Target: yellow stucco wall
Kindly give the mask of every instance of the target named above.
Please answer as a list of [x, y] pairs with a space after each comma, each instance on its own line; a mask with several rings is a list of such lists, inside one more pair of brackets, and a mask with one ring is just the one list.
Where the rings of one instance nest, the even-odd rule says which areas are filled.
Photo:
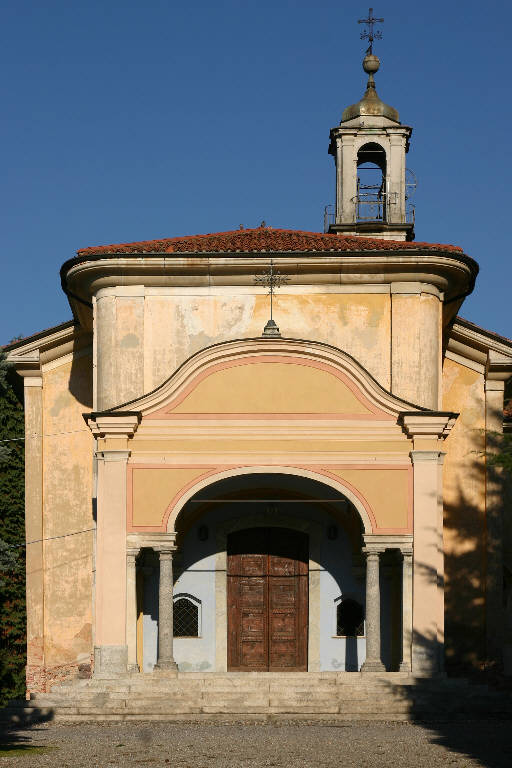
[[93, 440], [81, 414], [90, 408], [92, 401], [92, 361], [90, 356], [83, 356], [61, 365], [53, 363], [43, 374], [43, 423], [44, 427], [43, 452], [44, 607], [45, 646], [44, 653], [46, 666], [89, 662], [92, 648], [92, 584], [93, 562], [92, 465]]
[[[98, 357], [98, 405], [100, 409], [116, 405], [153, 390], [172, 374], [181, 363], [203, 348], [226, 340], [259, 337], [269, 316], [269, 300], [267, 295], [243, 294], [159, 295], [146, 292], [145, 296], [128, 296], [102, 295], [97, 299]], [[391, 302], [390, 293], [322, 293], [304, 286], [300, 293], [287, 293], [284, 288], [275, 299], [274, 312], [283, 337], [303, 339], [311, 338], [338, 347], [354, 357], [388, 390], [390, 386]], [[133, 368], [143, 372], [143, 377], [134, 377]]]
[[171, 413], [312, 413], [327, 414], [331, 413], [370, 414], [371, 410], [346, 384], [328, 372], [289, 361], [290, 363], [270, 363], [258, 362], [235, 366], [225, 370], [216, 371], [200, 382], [182, 403], [169, 407]]

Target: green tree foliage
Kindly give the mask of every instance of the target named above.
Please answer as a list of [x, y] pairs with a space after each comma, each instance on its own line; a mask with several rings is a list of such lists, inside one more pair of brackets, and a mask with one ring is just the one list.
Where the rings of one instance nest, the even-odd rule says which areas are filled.
[[[508, 476], [512, 476], [512, 433], [507, 430], [503, 433], [491, 432], [487, 433], [488, 448], [486, 455], [488, 463], [492, 466], [501, 467]], [[505, 394], [505, 415], [507, 422], [512, 418], [512, 378], [506, 383]]]
[[0, 705], [10, 698], [23, 697], [25, 689], [26, 639], [25, 587], [24, 478], [24, 418], [23, 407], [10, 382], [9, 369], [4, 355], [0, 350]]

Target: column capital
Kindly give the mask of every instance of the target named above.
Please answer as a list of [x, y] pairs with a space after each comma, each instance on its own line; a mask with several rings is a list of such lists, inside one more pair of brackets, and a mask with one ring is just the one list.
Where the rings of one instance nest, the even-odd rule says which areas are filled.
[[362, 552], [368, 560], [369, 559], [375, 557], [379, 557], [385, 550], [385, 548], [380, 548], [373, 546], [368, 547], [363, 547]]
[[138, 555], [140, 551], [140, 549], [136, 548], [131, 548], [127, 549], [126, 554], [127, 558], [133, 558], [135, 559]]
[[173, 554], [176, 549], [176, 547], [175, 546], [172, 550], [168, 547], [164, 547], [166, 548], [162, 548], [155, 550], [158, 554], [161, 561], [167, 559], [172, 560]]

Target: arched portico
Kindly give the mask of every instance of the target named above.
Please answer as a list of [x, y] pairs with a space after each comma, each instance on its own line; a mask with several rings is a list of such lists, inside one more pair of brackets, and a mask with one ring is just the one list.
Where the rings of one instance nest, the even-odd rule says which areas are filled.
[[[239, 533], [268, 529], [293, 532], [305, 535], [308, 542], [308, 553], [307, 669], [311, 671], [358, 669], [365, 660], [367, 642], [377, 656], [366, 665], [371, 671], [385, 668], [380, 660], [382, 647], [387, 669], [396, 669], [403, 653], [401, 631], [403, 608], [401, 581], [401, 566], [396, 554], [410, 552], [410, 536], [388, 536], [380, 548], [364, 543], [375, 535], [365, 533], [365, 525], [351, 499], [331, 486], [298, 471], [266, 471], [262, 468], [257, 472], [234, 472], [220, 479], [212, 476], [209, 483], [202, 482], [181, 506], [172, 531], [165, 535], [177, 537], [175, 585], [166, 571], [160, 574], [168, 583], [159, 594], [185, 593], [192, 596], [201, 607], [202, 636], [197, 638], [174, 638], [174, 658], [183, 670], [207, 670], [220, 672], [229, 670], [228, 593], [230, 537]], [[336, 636], [336, 605], [342, 596], [358, 597], [363, 610], [366, 602], [369, 617], [363, 637]], [[369, 591], [365, 586], [365, 560], [367, 556], [379, 560], [384, 557], [380, 570], [387, 575], [384, 581], [384, 623], [381, 631], [379, 615], [381, 592], [379, 581]], [[151, 610], [169, 623], [173, 620], [162, 604], [159, 611], [154, 602]], [[144, 535], [140, 535], [139, 543], [144, 545]], [[145, 670], [149, 670], [147, 653]]]
[[[416, 635], [429, 638], [429, 647], [416, 648], [416, 671], [439, 669], [439, 646], [442, 641], [442, 593], [429, 573], [442, 574], [442, 563], [439, 559], [440, 446], [454, 421], [454, 415], [417, 408], [385, 391], [352, 357], [328, 345], [280, 338], [244, 340], [224, 343], [198, 352], [156, 391], [122, 407], [86, 417], [98, 442], [98, 542], [96, 618], [99, 674], [103, 666], [122, 669], [126, 652], [131, 668], [136, 664], [134, 573], [136, 551], [147, 546], [159, 552], [161, 570], [166, 582], [160, 593], [160, 667], [173, 669], [172, 632], [172, 561], [183, 513], [193, 499], [216, 483], [270, 475], [322, 484], [322, 488], [347, 500], [361, 522], [366, 561], [367, 669], [382, 670], [377, 629], [380, 623], [379, 563], [387, 550], [400, 550], [404, 556], [403, 667], [411, 669], [410, 652], [413, 615], [410, 559], [413, 537], [419, 542], [417, 564], [413, 576], [418, 602], [414, 612]], [[126, 604], [124, 617], [118, 607]]]

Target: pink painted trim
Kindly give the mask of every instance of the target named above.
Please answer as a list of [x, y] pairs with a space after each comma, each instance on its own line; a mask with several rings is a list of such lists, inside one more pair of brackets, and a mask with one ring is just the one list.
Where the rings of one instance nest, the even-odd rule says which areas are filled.
[[[160, 410], [160, 415], [152, 414], [145, 417], [147, 419], [153, 419], [165, 417], [165, 421], [174, 420], [259, 420], [346, 420], [368, 420], [375, 421], [375, 414], [360, 414], [328, 413], [324, 414], [312, 413], [197, 413], [173, 414], [167, 413], [162, 413]], [[390, 421], [392, 418], [380, 411], [379, 415], [383, 421]]]
[[[318, 369], [328, 373], [336, 378], [346, 385], [359, 402], [373, 414], [377, 415], [386, 420], [394, 420], [394, 417], [380, 410], [364, 396], [356, 386], [345, 374], [334, 367], [325, 363], [297, 356], [267, 355], [251, 355], [213, 365], [199, 372], [177, 397], [165, 406], [145, 417], [149, 419], [157, 419], [163, 417], [172, 417], [191, 418], [191, 414], [186, 416], [169, 413], [185, 400], [192, 391], [206, 378], [219, 371], [237, 367], [259, 363], [281, 363], [291, 365], [299, 365]], [[201, 414], [193, 415], [197, 418], [243, 418], [247, 414], [217, 414], [210, 416]], [[311, 414], [296, 414], [290, 415], [286, 414], [283, 418], [310, 418]], [[320, 418], [347, 418], [347, 414], [322, 415]], [[268, 418], [268, 415], [254, 415], [250, 418]], [[371, 415], [360, 414], [355, 417], [372, 418]]]
[[[230, 470], [241, 469], [249, 469], [260, 465], [206, 465], [184, 464], [171, 465], [167, 464], [129, 464], [127, 468], [127, 532], [166, 532], [169, 518], [174, 508], [185, 493], [203, 480]], [[189, 482], [177, 492], [167, 507], [161, 524], [157, 526], [133, 526], [133, 469], [152, 469], [203, 469], [207, 470]], [[389, 534], [399, 534], [412, 533], [413, 527], [413, 467], [409, 464], [399, 465], [377, 464], [348, 464], [330, 465], [331, 468], [340, 470], [347, 469], [375, 469], [408, 471], [408, 523], [407, 527], [384, 528], [378, 527], [373, 509], [369, 503], [355, 486], [322, 467], [315, 465], [300, 465], [282, 464], [281, 466], [291, 469], [302, 469], [328, 477], [349, 490], [357, 497], [364, 507], [368, 515], [374, 533]]]

